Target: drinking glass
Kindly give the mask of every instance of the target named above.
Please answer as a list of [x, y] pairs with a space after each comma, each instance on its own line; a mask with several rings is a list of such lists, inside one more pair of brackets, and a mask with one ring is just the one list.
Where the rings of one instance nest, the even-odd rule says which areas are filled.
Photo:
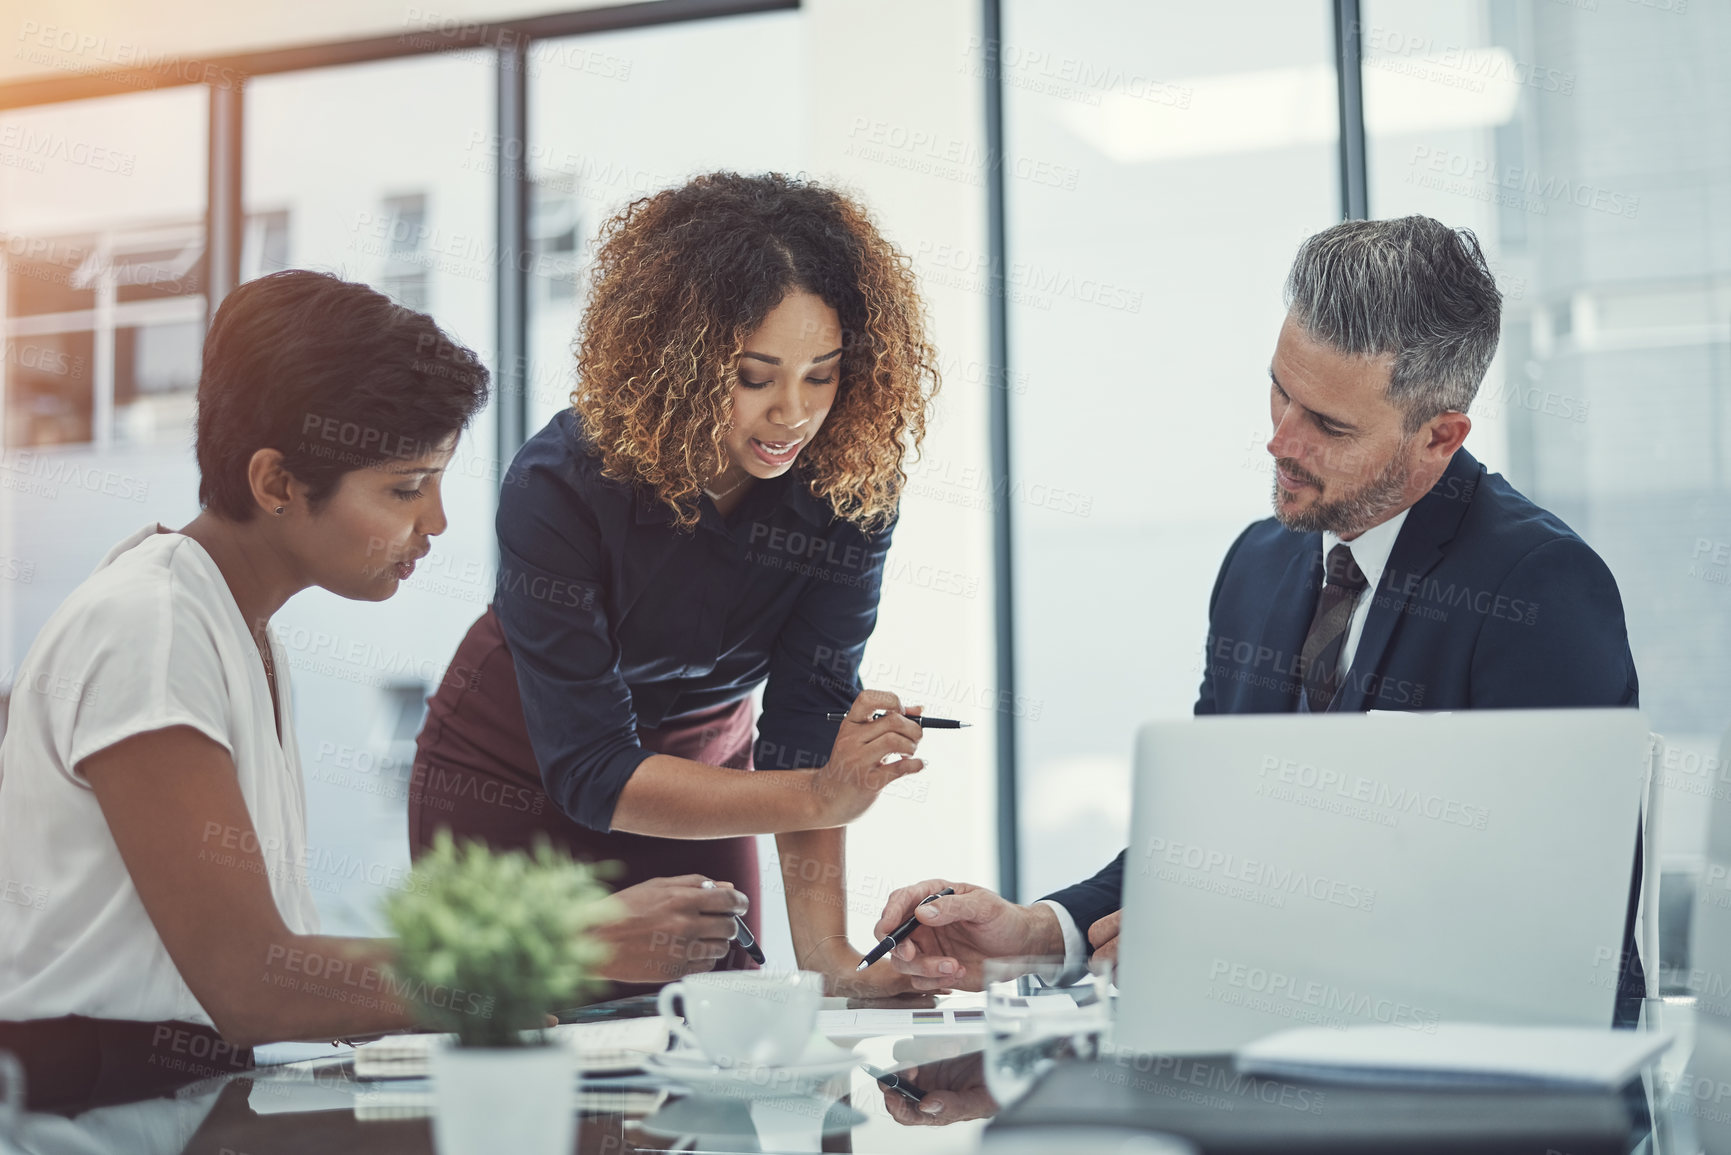
[[1061, 958], [1040, 956], [986, 960], [983, 970], [986, 1004], [987, 1045], [985, 1071], [987, 1088], [1000, 1106], [1007, 1106], [1024, 1095], [1048, 1071], [1062, 1059], [1095, 1059], [1108, 1041], [1111, 1018], [1111, 968], [1107, 962], [1094, 963], [1072, 983]]
[[19, 1128], [25, 1104], [24, 1072], [21, 1063], [9, 1052], [0, 1050], [0, 1138], [9, 1139], [15, 1137]]

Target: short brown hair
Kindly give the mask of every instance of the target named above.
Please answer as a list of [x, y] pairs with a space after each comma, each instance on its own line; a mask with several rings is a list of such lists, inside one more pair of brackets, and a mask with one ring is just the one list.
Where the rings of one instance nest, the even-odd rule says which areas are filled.
[[241, 285], [224, 299], [205, 338], [197, 399], [196, 453], [200, 471], [200, 505], [234, 521], [248, 521], [256, 510], [247, 473], [252, 456], [263, 447], [282, 451], [284, 469], [308, 487], [309, 502], [315, 509], [333, 493], [344, 474], [389, 460], [421, 457], [443, 445], [462, 429], [487, 400], [489, 373], [476, 354], [444, 334], [430, 316], [400, 306], [368, 286], [305, 270], [284, 270]]

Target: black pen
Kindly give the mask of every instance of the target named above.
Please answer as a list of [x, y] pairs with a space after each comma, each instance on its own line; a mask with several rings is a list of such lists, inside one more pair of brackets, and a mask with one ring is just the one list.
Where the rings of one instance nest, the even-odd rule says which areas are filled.
[[741, 916], [735, 914], [736, 930], [735, 939], [753, 961], [760, 966], [766, 965], [767, 959]]
[[[741, 916], [737, 914], [732, 914], [736, 924], [734, 939], [755, 963], [761, 966], [766, 965], [766, 958], [751, 932]], [[705, 880], [702, 884], [703, 889], [719, 889], [713, 880]]]
[[923, 1089], [893, 1072], [882, 1071], [868, 1064], [862, 1064], [863, 1069], [886, 1088], [897, 1092], [906, 1098], [917, 1103], [923, 1101], [926, 1093]]
[[[947, 729], [971, 728], [971, 723], [964, 722], [951, 719], [918, 715], [904, 715], [923, 728]], [[826, 719], [830, 722], [840, 722], [847, 721], [850, 716], [846, 713], [831, 712], [826, 714]]]
[[[856, 973], [865, 969], [886, 955], [909, 936], [919, 925], [916, 915], [911, 915], [906, 921], [880, 940], [864, 957], [856, 969]], [[924, 899], [917, 905], [922, 906], [942, 897], [953, 895], [955, 891], [950, 886], [945, 889]]]

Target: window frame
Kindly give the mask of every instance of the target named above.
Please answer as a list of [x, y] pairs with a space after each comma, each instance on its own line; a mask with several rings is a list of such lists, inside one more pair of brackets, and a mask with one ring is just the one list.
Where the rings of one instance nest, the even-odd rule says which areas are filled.
[[[196, 69], [118, 71], [105, 74], [42, 78], [0, 85], [0, 111], [190, 84], [183, 75], [210, 76], [209, 195], [206, 208], [207, 316], [240, 280], [249, 220], [243, 209], [241, 171], [244, 148], [244, 83], [249, 77], [479, 48], [495, 49], [497, 82], [496, 129], [499, 141], [526, 146], [529, 138], [526, 85], [528, 52], [540, 40], [797, 9], [800, 0], [643, 0], [639, 2], [496, 23], [468, 24], [419, 36], [397, 35], [213, 57]], [[495, 282], [499, 460], [509, 460], [527, 437], [525, 396], [529, 298], [528, 267], [537, 242], [530, 234], [532, 186], [525, 166], [500, 164], [495, 209], [500, 275]], [[1005, 208], [1004, 83], [998, 52], [985, 52], [983, 74], [986, 151], [984, 181], [989, 267], [986, 303], [989, 397], [987, 437], [992, 491], [1008, 492], [1013, 471], [1009, 390], [1009, 312], [1004, 277], [1009, 258]], [[1359, 0], [1331, 0], [1339, 93], [1340, 192], [1343, 218], [1363, 218], [1368, 210]], [[1016, 717], [1006, 709], [996, 719], [998, 889], [1011, 900], [1019, 899], [1020, 851]], [[998, 693], [1006, 700], [1015, 700], [1015, 655], [1011, 503], [998, 502], [993, 513], [994, 643]], [[980, 0], [982, 40], [989, 45], [1001, 42], [1003, 0]], [[0, 375], [0, 434], [5, 420], [4, 377]]]

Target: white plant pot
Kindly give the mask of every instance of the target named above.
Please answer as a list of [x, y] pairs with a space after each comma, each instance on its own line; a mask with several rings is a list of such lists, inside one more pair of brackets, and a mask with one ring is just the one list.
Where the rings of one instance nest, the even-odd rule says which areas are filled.
[[430, 1065], [435, 1102], [432, 1125], [438, 1155], [570, 1155], [574, 1148], [577, 1123], [577, 1056], [563, 1044], [512, 1048], [463, 1048], [449, 1042], [433, 1049]]

